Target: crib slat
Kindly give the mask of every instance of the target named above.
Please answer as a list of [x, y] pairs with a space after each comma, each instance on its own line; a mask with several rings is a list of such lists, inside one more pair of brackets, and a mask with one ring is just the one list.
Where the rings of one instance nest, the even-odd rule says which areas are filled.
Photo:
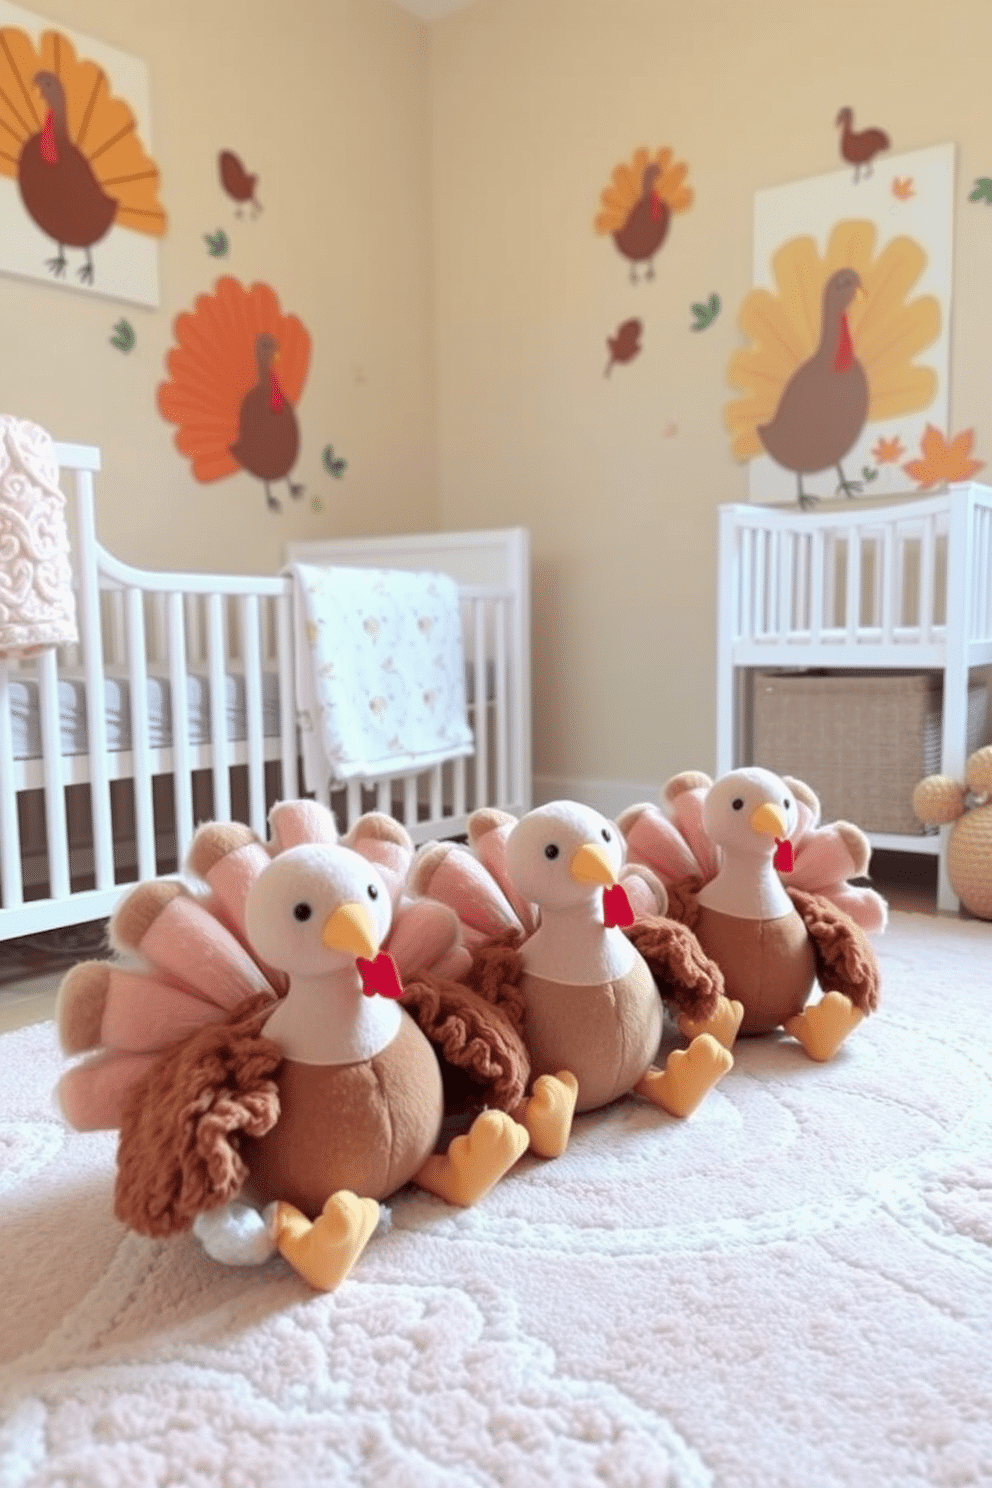
[[883, 644], [891, 644], [893, 637], [893, 614], [897, 597], [896, 586], [896, 560], [897, 556], [894, 530], [891, 523], [887, 523], [883, 530], [881, 562], [881, 589], [879, 614], [881, 623]]
[[249, 822], [256, 834], [264, 839], [266, 826], [264, 775], [264, 736], [262, 712], [260, 624], [258, 595], [246, 595], [240, 599], [240, 613], [242, 633], [242, 661], [245, 685], [246, 730], [248, 749], [249, 803]]
[[105, 694], [104, 652], [93, 498], [92, 473], [87, 468], [76, 471], [77, 540], [79, 547], [77, 562], [79, 590], [77, 615], [84, 660], [90, 798], [93, 832], [94, 872], [96, 889], [105, 891], [114, 887], [115, 879]]
[[61, 736], [57, 667], [55, 652], [49, 648], [38, 657], [39, 694], [49, 885], [50, 898], [66, 899], [70, 893], [70, 883], [65, 793], [62, 769]]
[[376, 792], [376, 809], [380, 812], [391, 815], [392, 796], [391, 798], [392, 783], [388, 778], [377, 781]]
[[171, 712], [171, 734], [173, 765], [173, 785], [177, 864], [181, 866], [185, 860], [193, 834], [192, 777], [190, 758], [185, 600], [181, 592], [174, 591], [168, 595], [168, 646]]
[[935, 539], [935, 517], [931, 515], [924, 519], [920, 537], [919, 606], [919, 637], [922, 644], [930, 643], [933, 638], [934, 608], [934, 575], [936, 562]]
[[495, 648], [495, 719], [494, 726], [496, 745], [496, 802], [508, 801], [508, 733], [506, 725], [507, 694], [506, 685], [506, 672], [507, 668], [506, 605], [502, 598], [494, 602]]
[[439, 764], [432, 767], [429, 773], [429, 788], [430, 810], [432, 820], [439, 821], [443, 814], [442, 768]]
[[484, 601], [477, 599], [472, 601], [474, 629], [474, 708], [476, 809], [489, 803], [489, 756]]
[[130, 588], [126, 591], [126, 619], [134, 775], [133, 780], [139, 879], [148, 879], [156, 876], [157, 870], [148, 713], [148, 678], [143, 593], [140, 589]]
[[207, 598], [207, 624], [208, 668], [210, 699], [210, 726], [212, 757], [213, 812], [216, 820], [225, 822], [231, 819], [230, 775], [229, 764], [230, 757], [226, 708], [226, 653], [223, 599], [220, 593], [211, 593]]
[[409, 828], [416, 826], [418, 815], [418, 802], [417, 777], [414, 773], [404, 777], [403, 808], [403, 824]]
[[5, 658], [0, 658], [0, 902], [5, 910], [23, 905], [23, 880], [21, 862], [21, 849], [15, 786], [10, 697], [10, 664]]
[[361, 785], [357, 779], [350, 779], [346, 785], [346, 812], [347, 818], [345, 831], [349, 830], [362, 815], [361, 796]]
[[811, 535], [810, 556], [811, 575], [810, 580], [810, 630], [813, 643], [819, 642], [823, 628], [824, 608], [824, 554], [822, 530], [817, 528]]
[[297, 726], [293, 703], [293, 690], [294, 662], [292, 648], [292, 603], [291, 592], [287, 584], [285, 592], [276, 600], [276, 641], [281, 750], [281, 796], [283, 800], [295, 799], [299, 796]]
[[847, 642], [853, 644], [856, 640], [860, 614], [861, 592], [861, 547], [859, 531], [852, 525], [847, 528], [847, 564], [845, 585], [846, 621], [845, 625]]

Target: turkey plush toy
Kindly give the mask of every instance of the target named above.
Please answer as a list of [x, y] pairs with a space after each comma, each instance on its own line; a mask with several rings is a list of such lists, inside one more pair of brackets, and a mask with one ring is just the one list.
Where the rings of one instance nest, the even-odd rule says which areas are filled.
[[672, 1051], [663, 1070], [654, 1066], [662, 1035], [663, 1007], [658, 988], [701, 1021], [725, 1028], [734, 1015], [722, 995], [722, 979], [685, 927], [660, 918], [666, 892], [652, 871], [624, 866], [625, 846], [619, 830], [596, 811], [572, 801], [553, 801], [518, 819], [488, 808], [469, 819], [470, 848], [452, 843], [431, 843], [418, 853], [412, 877], [414, 890], [453, 907], [475, 952], [476, 975], [482, 992], [514, 1008], [535, 1080], [534, 1092], [559, 1119], [537, 1135], [534, 1120], [517, 1112], [531, 1133], [531, 1148], [548, 1158], [561, 1154], [568, 1142], [573, 1112], [593, 1110], [634, 1091], [676, 1116], [688, 1116], [732, 1065], [732, 1056], [710, 1029], [696, 1035], [687, 1049]]
[[[475, 1107], [520, 1103], [528, 1065], [518, 1036], [499, 1011], [450, 978], [470, 965], [454, 915], [440, 906], [410, 902], [402, 895], [413, 847], [404, 829], [387, 817], [372, 813], [340, 843], [331, 815], [311, 802], [275, 807], [269, 848], [244, 827], [208, 825], [194, 837], [189, 864], [206, 889], [198, 895], [171, 881], [140, 885], [119, 907], [111, 928], [116, 947], [143, 958], [141, 969], [104, 962], [83, 963], [67, 975], [60, 992], [58, 1021], [65, 1052], [100, 1051], [64, 1076], [59, 1091], [66, 1117], [78, 1128], [120, 1125], [115, 1211], [139, 1232], [162, 1237], [193, 1226], [210, 1254], [232, 1263], [265, 1260], [275, 1247], [316, 1288], [332, 1290], [346, 1277], [378, 1223], [380, 1201], [411, 1181], [456, 1205], [475, 1203], [512, 1166], [528, 1145], [528, 1132], [501, 1109], [482, 1109], [443, 1154], [436, 1150], [445, 1108], [442, 1063], [455, 1067], [476, 1091]], [[397, 962], [409, 980], [405, 994]]]
[[[804, 783], [751, 766], [728, 773], [715, 782], [695, 771], [674, 777], [662, 791], [670, 816], [649, 803], [631, 807], [618, 818], [633, 860], [649, 865], [669, 887], [669, 912], [692, 928], [704, 952], [722, 968], [728, 998], [742, 1006], [741, 1033], [763, 1034], [783, 1026], [815, 1060], [827, 1061], [878, 1000], [879, 971], [865, 931], [885, 928], [887, 906], [875, 891], [846, 881], [865, 873], [871, 852], [866, 837], [849, 822], [819, 827], [819, 802]], [[823, 998], [807, 1007], [815, 983], [823, 989]], [[690, 1018], [681, 1025], [690, 1034], [695, 1026]]]

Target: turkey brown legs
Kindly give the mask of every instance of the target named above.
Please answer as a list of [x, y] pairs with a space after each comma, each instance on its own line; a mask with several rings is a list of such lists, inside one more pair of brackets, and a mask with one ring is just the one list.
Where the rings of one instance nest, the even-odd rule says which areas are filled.
[[[263, 481], [267, 504], [271, 510], [278, 511], [282, 509], [281, 503], [272, 493], [269, 481]], [[305, 494], [306, 486], [302, 483], [294, 483], [286, 476], [286, 481], [291, 497], [299, 499]]]

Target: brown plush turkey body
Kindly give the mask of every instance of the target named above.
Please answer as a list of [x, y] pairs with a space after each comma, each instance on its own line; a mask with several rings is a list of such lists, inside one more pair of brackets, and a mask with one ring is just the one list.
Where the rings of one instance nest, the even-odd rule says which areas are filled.
[[745, 919], [700, 905], [694, 931], [702, 949], [723, 969], [726, 996], [741, 1003], [744, 1013], [739, 1032], [744, 1035], [769, 1033], [803, 1010], [816, 984], [814, 951], [804, 922], [794, 910], [777, 918], [762, 920]]
[[638, 956], [627, 974], [602, 982], [583, 985], [566, 985], [525, 972], [521, 984], [526, 1010], [525, 1035], [535, 1077], [568, 1069], [575, 1075], [579, 1086], [576, 1111], [600, 1108], [632, 1090], [651, 1066], [658, 1051], [662, 1032], [662, 1006], [656, 985], [644, 961]]
[[442, 1080], [436, 1056], [428, 1040], [403, 1009], [394, 1039], [370, 1059], [342, 1065], [316, 1065], [285, 1059], [276, 1078], [281, 1112], [277, 1124], [263, 1138], [245, 1140], [242, 1152], [251, 1174], [246, 1195], [261, 1206], [277, 1199], [289, 1202], [315, 1220], [330, 1195], [344, 1189], [381, 1201], [412, 1179], [433, 1151], [439, 1135], [443, 1112]]

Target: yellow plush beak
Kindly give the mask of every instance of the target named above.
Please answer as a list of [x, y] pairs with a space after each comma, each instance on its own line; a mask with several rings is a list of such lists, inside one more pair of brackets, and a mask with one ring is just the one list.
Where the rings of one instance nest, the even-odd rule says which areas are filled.
[[350, 902], [339, 906], [327, 919], [321, 933], [322, 942], [329, 949], [371, 959], [379, 950], [379, 941], [369, 912], [362, 903]]
[[569, 866], [570, 876], [578, 883], [608, 886], [614, 884], [616, 880], [614, 871], [604, 850], [595, 844], [587, 843], [579, 847], [572, 856]]
[[754, 811], [749, 820], [749, 824], [755, 831], [771, 837], [784, 838], [787, 834], [787, 821], [784, 813], [781, 808], [771, 803], [765, 803]]

